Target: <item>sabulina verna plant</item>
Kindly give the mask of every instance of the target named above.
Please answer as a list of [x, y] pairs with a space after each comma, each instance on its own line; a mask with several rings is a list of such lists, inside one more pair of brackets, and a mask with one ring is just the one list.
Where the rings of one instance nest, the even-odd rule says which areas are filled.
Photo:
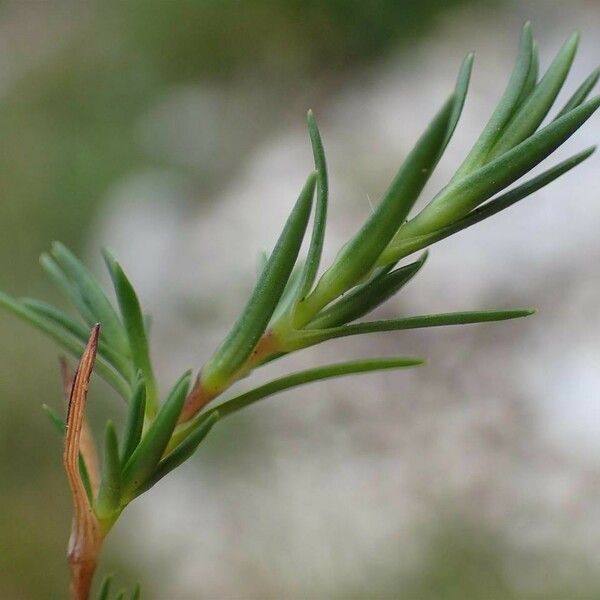
[[[589, 157], [595, 149], [589, 148], [510, 188], [569, 138], [597, 110], [600, 99], [586, 100], [598, 80], [598, 69], [589, 76], [558, 112], [541, 127], [563, 85], [576, 53], [578, 34], [571, 35], [541, 78], [538, 74], [538, 54], [529, 23], [522, 28], [517, 60], [505, 91], [477, 141], [449, 182], [413, 217], [410, 213], [453, 135], [464, 104], [474, 57], [469, 53], [461, 65], [455, 87], [405, 159], [392, 183], [368, 220], [341, 249], [333, 263], [319, 276], [328, 205], [328, 175], [323, 144], [313, 113], [308, 113], [308, 128], [315, 163], [272, 252], [261, 257], [256, 286], [234, 326], [195, 376], [187, 370], [162, 398], [150, 356], [148, 323], [133, 285], [116, 259], [104, 250], [105, 263], [115, 288], [116, 305], [110, 300], [93, 275], [64, 245], [57, 243], [40, 259], [43, 269], [70, 300], [79, 314], [78, 320], [43, 302], [0, 294], [0, 304], [47, 334], [81, 361], [74, 377], [63, 367], [67, 405], [66, 418], [45, 407], [65, 439], [64, 462], [73, 498], [75, 512], [68, 555], [72, 575], [71, 594], [76, 599], [87, 598], [103, 541], [126, 507], [191, 456], [218, 421], [264, 398], [296, 386], [337, 376], [420, 365], [422, 359], [409, 357], [371, 358], [322, 366], [281, 377], [259, 387], [220, 400], [230, 387], [255, 369], [292, 352], [340, 337], [430, 327], [498, 321], [528, 316], [533, 310], [495, 310], [411, 316], [380, 321], [362, 319], [404, 287], [424, 267], [426, 253], [403, 265], [401, 260], [493, 215], [539, 190]], [[112, 422], [106, 423], [101, 462], [97, 458], [94, 440], [85, 418], [86, 389], [93, 369], [122, 396], [128, 407], [125, 427], [119, 436]], [[298, 256], [313, 214], [307, 258], [301, 262]], [[109, 598], [111, 581], [105, 580], [99, 597]]]

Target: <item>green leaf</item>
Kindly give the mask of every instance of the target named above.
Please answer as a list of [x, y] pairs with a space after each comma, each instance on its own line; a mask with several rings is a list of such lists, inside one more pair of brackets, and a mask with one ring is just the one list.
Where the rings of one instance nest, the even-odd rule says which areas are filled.
[[208, 413], [218, 411], [220, 417], [228, 416], [264, 398], [285, 390], [321, 380], [347, 375], [382, 370], [416, 366], [422, 364], [423, 360], [419, 358], [374, 358], [347, 362], [324, 366], [306, 370], [274, 380], [268, 383], [234, 398], [221, 404]]
[[[56, 411], [46, 404], [43, 404], [42, 407], [48, 416], [51, 422], [61, 436], [64, 437], [66, 429], [65, 419], [59, 415]], [[79, 467], [80, 475], [90, 503], [93, 502], [93, 496], [89, 474], [83, 457], [80, 453], [79, 458]]]
[[153, 473], [160, 461], [176, 425], [189, 389], [191, 378], [191, 372], [187, 372], [176, 383], [165, 402], [160, 408], [155, 418], [123, 469], [122, 485], [122, 496], [124, 504], [128, 503], [137, 495], [136, 490], [145, 484], [148, 479]]
[[528, 98], [536, 86], [539, 72], [539, 56], [537, 43], [533, 40], [531, 59], [529, 70], [522, 90], [516, 105], [512, 117]]
[[299, 341], [294, 349], [303, 348], [336, 338], [373, 333], [425, 328], [442, 326], [471, 324], [506, 320], [531, 316], [535, 311], [531, 309], [518, 309], [516, 310], [496, 310], [447, 313], [409, 317], [395, 320], [387, 320], [353, 324], [321, 330], [308, 330], [299, 335]]
[[556, 117], [558, 119], [572, 110], [584, 102], [595, 86], [600, 76], [600, 68], [597, 68], [579, 87], [574, 93]]
[[45, 412], [53, 425], [61, 436], [64, 437], [66, 425], [65, 424], [65, 419], [59, 415], [56, 411], [46, 404], [42, 404], [42, 407]]
[[530, 136], [539, 126], [548, 113], [565, 81], [575, 56], [579, 40], [579, 34], [574, 33], [564, 45], [540, 82], [511, 119], [498, 140], [489, 153], [488, 160], [500, 156]]
[[121, 468], [119, 456], [119, 451], [117, 435], [112, 421], [108, 421], [106, 425], [105, 435], [103, 467], [102, 478], [95, 507], [96, 514], [105, 527], [110, 528], [120, 513], [121, 487]]
[[403, 239], [399, 240], [397, 244], [388, 248], [382, 255], [380, 260], [384, 264], [388, 261], [396, 261], [417, 251], [427, 247], [498, 213], [539, 190], [578, 165], [594, 153], [596, 147], [591, 147], [571, 157], [523, 184], [493, 199], [467, 214], [467, 215], [453, 224], [427, 235]]
[[[53, 322], [58, 326], [63, 328], [65, 332], [72, 335], [85, 344], [89, 337], [89, 328], [82, 324], [72, 319], [62, 311], [49, 304], [35, 299], [25, 298], [20, 300], [24, 306]], [[132, 371], [130, 360], [117, 352], [102, 339], [99, 341], [98, 353], [102, 356], [126, 379], [131, 379]]]
[[263, 250], [258, 253], [256, 271], [257, 275], [257, 279], [260, 277], [268, 261], [269, 255], [266, 251]]
[[161, 460], [154, 473], [142, 487], [138, 489], [138, 495], [148, 490], [152, 487], [165, 476], [190, 458], [194, 454], [201, 442], [202, 442], [219, 419], [219, 415], [218, 411], [213, 410], [200, 416], [198, 421], [194, 420], [193, 427], [186, 428], [187, 437], [177, 446], [162, 460]]
[[92, 312], [83, 300], [78, 290], [69, 280], [65, 274], [53, 258], [47, 253], [42, 253], [39, 260], [42, 268], [54, 283], [66, 296], [73, 304], [85, 322], [91, 327], [97, 322]]
[[125, 465], [139, 444], [143, 430], [145, 413], [146, 393], [146, 389], [145, 380], [139, 374], [129, 404], [128, 416], [125, 429], [121, 462], [122, 466]]
[[136, 585], [132, 593], [131, 598], [130, 600], [139, 600], [141, 596], [141, 589], [140, 584], [136, 584]]
[[78, 258], [65, 246], [58, 241], [52, 244], [52, 255], [71, 282], [71, 284], [76, 286], [82, 299], [91, 312], [97, 322], [101, 323], [103, 330], [103, 334], [108, 343], [121, 353], [126, 355], [130, 353], [125, 332], [117, 314], [98, 282]]
[[155, 414], [158, 396], [154, 374], [150, 357], [149, 348], [141, 307], [135, 290], [118, 262], [113, 261], [110, 271], [127, 335], [128, 343], [136, 370], [142, 371], [146, 384], [146, 413], [151, 417]]
[[312, 234], [307, 257], [302, 275], [302, 280], [299, 289], [299, 300], [303, 299], [310, 291], [316, 278], [321, 259], [324, 241], [328, 206], [328, 175], [324, 149], [319, 129], [313, 112], [309, 110], [307, 117], [308, 130], [312, 148], [315, 168], [317, 172], [317, 190], [315, 214]]
[[294, 325], [298, 328], [310, 321], [321, 309], [361, 280], [371, 269], [381, 253], [392, 239], [408, 214], [430, 176], [433, 169], [437, 163], [446, 140], [449, 125], [454, 109], [454, 97], [451, 96], [426, 130], [406, 159], [380, 204], [355, 237], [341, 249], [333, 264], [322, 276], [312, 294], [299, 304]]
[[448, 124], [445, 139], [440, 150], [439, 159], [445, 150], [453, 135], [463, 110], [469, 86], [474, 58], [474, 53], [471, 52], [466, 56], [461, 65], [457, 79], [453, 96], [454, 99], [452, 112]]
[[453, 177], [452, 181], [460, 180], [466, 175], [484, 164], [488, 153], [511, 117], [522, 96], [523, 90], [528, 81], [533, 53], [533, 40], [530, 23], [526, 22], [522, 29], [517, 59], [507, 87], [500, 101], [480, 136], [462, 164]]
[[110, 589], [112, 582], [112, 575], [108, 575], [102, 581], [100, 590], [98, 596], [98, 600], [109, 600]]
[[229, 381], [242, 366], [253, 350], [257, 342], [265, 330], [281, 297], [296, 261], [309, 220], [317, 174], [311, 173], [269, 259], [245, 308], [230, 332], [211, 358], [202, 369], [202, 380], [204, 388], [214, 391], [226, 386]]
[[83, 456], [79, 453], [78, 459], [78, 463], [81, 480], [87, 496], [88, 500], [92, 504], [93, 502], [93, 493], [90, 479], [86, 464]]
[[449, 184], [413, 219], [404, 225], [395, 241], [400, 237], [406, 238], [427, 234], [451, 224], [464, 216], [474, 208], [518, 179], [538, 164], [569, 138], [596, 110], [600, 104], [600, 96], [574, 109], [559, 119], [549, 124], [515, 147], [463, 179]]
[[[62, 347], [74, 356], [80, 358], [85, 348], [85, 344], [66, 332], [63, 328], [58, 326], [53, 322], [27, 307], [15, 299], [4, 293], [0, 292], [0, 306], [5, 308], [24, 321], [32, 325], [53, 339]], [[107, 381], [123, 398], [128, 399], [130, 391], [128, 384], [114, 368], [104, 357], [98, 356], [94, 367], [97, 373]]]
[[355, 320], [367, 314], [394, 295], [416, 275], [423, 265], [427, 256], [426, 252], [419, 260], [388, 273], [383, 274], [354, 289], [328, 308], [323, 311], [312, 321], [307, 325], [307, 329], [323, 329], [338, 326]]
[[304, 266], [301, 260], [299, 260], [295, 267], [294, 267], [283, 292], [270, 320], [270, 326], [276, 327], [275, 323], [289, 312], [295, 304], [300, 293], [299, 289], [302, 283], [303, 266]]

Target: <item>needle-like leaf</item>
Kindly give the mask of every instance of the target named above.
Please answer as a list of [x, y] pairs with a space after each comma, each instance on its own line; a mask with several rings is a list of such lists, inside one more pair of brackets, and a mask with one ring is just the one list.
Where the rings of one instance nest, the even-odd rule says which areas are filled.
[[307, 257], [303, 270], [299, 292], [299, 299], [304, 298], [310, 291], [315, 280], [320, 263], [324, 241], [327, 216], [329, 183], [324, 149], [319, 129], [313, 112], [309, 111], [307, 117], [308, 130], [312, 148], [314, 163], [317, 174], [317, 188], [315, 213], [313, 229]]
[[556, 119], [561, 117], [584, 102], [595, 86], [600, 76], [600, 68], [598, 68], [589, 75], [569, 99], [565, 105], [557, 115]]
[[160, 408], [155, 418], [123, 469], [122, 482], [122, 501], [124, 505], [130, 502], [136, 495], [136, 490], [143, 485], [153, 473], [165, 450], [175, 427], [190, 385], [191, 377], [191, 372], [187, 372], [180, 379], [173, 388], [164, 404]]
[[529, 70], [522, 90], [513, 112], [513, 116], [530, 96], [531, 92], [535, 89], [539, 72], [539, 56], [537, 44], [534, 39]]
[[453, 135], [463, 110], [469, 86], [472, 70], [474, 58], [474, 53], [470, 52], [464, 59], [459, 70], [453, 96], [454, 100], [452, 110], [448, 124], [445, 138], [440, 151], [439, 159], [445, 150]]
[[528, 172], [550, 154], [575, 132], [596, 110], [600, 104], [600, 97], [596, 97], [572, 110], [540, 130], [510, 150], [461, 180], [452, 182], [447, 186], [413, 219], [405, 224], [397, 237], [412, 237], [429, 233], [451, 224]]
[[372, 333], [455, 325], [473, 324], [487, 322], [500, 321], [531, 316], [535, 311], [531, 309], [517, 309], [515, 310], [501, 310], [473, 311], [417, 316], [393, 320], [387, 320], [353, 324], [321, 330], [307, 330], [300, 335], [295, 349], [308, 347], [325, 341], [342, 337]]
[[55, 242], [52, 246], [52, 255], [72, 284], [76, 286], [82, 299], [96, 320], [102, 324], [104, 338], [122, 354], [128, 355], [129, 349], [126, 334], [117, 314], [98, 282], [78, 258], [65, 246], [59, 242]]
[[146, 396], [146, 387], [144, 377], [138, 376], [129, 405], [129, 409], [124, 434], [121, 461], [122, 466], [125, 465], [139, 444], [142, 434], [144, 423]]
[[333, 265], [327, 270], [318, 283], [313, 293], [303, 302], [298, 305], [294, 325], [299, 328], [310, 321], [319, 311], [333, 300], [352, 287], [368, 273], [383, 250], [394, 236], [409, 213], [440, 159], [454, 131], [463, 108], [473, 63], [473, 54], [469, 54], [463, 62], [457, 80], [454, 93], [443, 106], [419, 140], [404, 162], [380, 204], [355, 237], [341, 249]]
[[[65, 332], [72, 335], [84, 343], [87, 339], [89, 332], [86, 326], [76, 321], [60, 310], [49, 304], [35, 299], [24, 298], [20, 300], [24, 306], [53, 322], [58, 326], [63, 328]], [[115, 367], [125, 379], [130, 380], [132, 375], [130, 360], [117, 352], [111, 346], [107, 344], [105, 340], [101, 340], [99, 344], [98, 352], [100, 356], [104, 357], [108, 363]]]
[[112, 575], [107, 575], [102, 581], [98, 596], [98, 600], [109, 600], [110, 589], [112, 582]]
[[123, 321], [133, 362], [137, 370], [141, 371], [146, 383], [146, 411], [149, 417], [155, 415], [158, 397], [155, 379], [151, 360], [142, 311], [139, 300], [134, 288], [125, 274], [120, 264], [113, 260], [110, 271]]
[[[299, 372], [277, 379], [225, 402], [219, 405], [210, 411], [218, 411], [220, 418], [228, 416], [264, 398], [285, 390], [317, 381], [341, 376], [380, 370], [393, 369], [422, 365], [423, 360], [419, 358], [374, 358], [347, 362], [324, 366]], [[201, 418], [209, 418], [206, 416], [201, 414]]]
[[394, 295], [416, 275], [423, 265], [427, 257], [426, 252], [419, 260], [390, 272], [374, 278], [365, 284], [354, 289], [328, 308], [323, 311], [312, 321], [307, 325], [307, 329], [324, 329], [345, 324], [355, 320], [367, 314]]
[[531, 135], [539, 126], [551, 108], [565, 80], [574, 59], [579, 40], [579, 34], [574, 33], [561, 49], [553, 62], [537, 86], [514, 115], [489, 153], [488, 160], [500, 156]]
[[53, 408], [46, 404], [42, 404], [42, 407], [45, 412], [53, 425], [57, 431], [61, 436], [64, 436], [66, 427], [64, 418], [59, 415]]
[[108, 421], [106, 426], [105, 435], [103, 469], [102, 478], [98, 495], [95, 505], [95, 512], [105, 531], [110, 528], [120, 513], [121, 485], [121, 469], [117, 435], [112, 421]]
[[232, 378], [250, 355], [260, 337], [265, 330], [282, 295], [297, 258], [307, 226], [310, 215], [317, 174], [312, 173], [308, 179], [269, 259], [245, 308], [230, 332], [211, 358], [202, 369], [202, 384], [208, 389], [220, 389]]
[[80, 451], [78, 459], [79, 473], [80, 473], [81, 481], [85, 490], [88, 500], [92, 505], [93, 501], [93, 494], [92, 485], [88, 469], [86, 465], [85, 460], [83, 456]]
[[498, 213], [539, 190], [578, 165], [594, 153], [596, 147], [591, 147], [575, 155], [517, 187], [493, 199], [472, 211], [467, 215], [449, 226], [426, 235], [403, 239], [399, 239], [396, 245], [388, 247], [380, 258], [381, 263], [385, 264], [389, 261], [396, 261], [417, 251], [427, 247]]
[[452, 182], [461, 179], [466, 175], [484, 164], [488, 153], [498, 138], [503, 129], [513, 114], [517, 105], [522, 96], [523, 90], [528, 81], [533, 53], [533, 40], [530, 23], [528, 22], [522, 27], [518, 54], [515, 65], [505, 92], [480, 136], [462, 164], [454, 175]]
[[219, 419], [219, 412], [213, 410], [208, 413], [201, 419], [195, 423], [193, 428], [186, 428], [187, 437], [164, 458], [161, 460], [153, 474], [143, 486], [137, 490], [137, 496], [148, 490], [169, 473], [191, 457]]
[[453, 95], [438, 113], [430, 125], [406, 159], [380, 204], [355, 237], [341, 249], [333, 264], [323, 275], [311, 295], [303, 302], [299, 304], [294, 324], [299, 328], [307, 323], [326, 305], [352, 287], [368, 273], [379, 256], [404, 221], [427, 181], [440, 156], [440, 151], [445, 142], [454, 107]]
[[[63, 348], [76, 357], [80, 357], [86, 345], [66, 331], [54, 322], [25, 306], [21, 302], [0, 291], [0, 305], [7, 309], [21, 319], [33, 325], [53, 339]], [[124, 399], [129, 397], [129, 388], [127, 383], [111, 364], [102, 356], [98, 356], [95, 365], [95, 369]]]
[[69, 280], [58, 264], [48, 253], [42, 253], [39, 260], [41, 267], [54, 283], [59, 288], [73, 304], [85, 322], [91, 327], [96, 321], [94, 316], [83, 300], [78, 290]]
[[263, 250], [258, 253], [257, 260], [256, 270], [257, 278], [258, 279], [262, 273], [268, 261], [269, 256], [266, 251]]

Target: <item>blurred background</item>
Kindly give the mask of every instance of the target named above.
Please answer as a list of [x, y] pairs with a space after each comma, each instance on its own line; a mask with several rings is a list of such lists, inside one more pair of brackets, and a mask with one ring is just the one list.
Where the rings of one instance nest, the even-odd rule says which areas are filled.
[[[141, 580], [148, 599], [242, 598], [571, 599], [600, 598], [600, 241], [600, 184], [597, 155], [535, 196], [488, 222], [435, 246], [422, 274], [379, 313], [385, 316], [486, 308], [536, 306], [538, 314], [521, 322], [388, 334], [330, 344], [300, 354], [260, 374], [255, 380], [345, 356], [406, 354], [427, 356], [425, 368], [333, 381], [275, 397], [218, 426], [196, 457], [126, 511], [107, 544], [100, 572], [116, 572], [119, 585]], [[271, 247], [312, 163], [303, 117], [309, 107], [317, 113], [329, 159], [332, 203], [326, 251], [329, 260], [369, 213], [419, 134], [450, 90], [461, 58], [474, 48], [476, 61], [470, 93], [459, 129], [425, 196], [441, 187], [461, 161], [500, 96], [512, 66], [520, 24], [531, 18], [545, 66], [573, 28], [582, 30], [581, 48], [566, 87], [568, 94], [593, 70], [600, 55], [600, 5], [597, 1], [357, 0], [166, 0], [12, 1], [0, 3], [0, 287], [6, 292], [64, 303], [38, 267], [38, 257], [55, 238], [66, 242], [101, 274], [100, 246], [110, 246], [125, 265], [153, 318], [153, 352], [164, 391], [185, 368], [199, 368], [238, 313], [253, 282], [257, 251]], [[0, 313], [0, 598], [19, 600], [66, 597], [67, 575], [64, 557], [71, 515], [59, 441], [40, 404], [62, 405], [56, 347], [31, 328]], [[93, 426], [100, 429], [108, 413], [123, 418], [124, 410], [107, 386], [94, 382], [89, 406]], [[558, 152], [555, 161], [600, 140], [600, 120], [596, 116]]]

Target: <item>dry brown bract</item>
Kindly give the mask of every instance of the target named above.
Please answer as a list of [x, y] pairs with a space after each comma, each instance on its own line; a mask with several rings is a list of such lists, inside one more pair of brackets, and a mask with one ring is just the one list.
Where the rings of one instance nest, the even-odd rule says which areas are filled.
[[88, 387], [96, 356], [100, 327], [98, 323], [93, 329], [74, 378], [70, 393], [67, 414], [64, 455], [63, 460], [73, 499], [74, 514], [68, 549], [68, 559], [71, 571], [71, 599], [76, 600], [84, 600], [88, 598], [98, 556], [103, 540], [101, 529], [87, 495], [79, 470], [79, 455], [84, 445], [89, 456], [89, 435], [86, 431], [86, 444], [82, 444], [82, 431], [84, 427], [85, 409]]

